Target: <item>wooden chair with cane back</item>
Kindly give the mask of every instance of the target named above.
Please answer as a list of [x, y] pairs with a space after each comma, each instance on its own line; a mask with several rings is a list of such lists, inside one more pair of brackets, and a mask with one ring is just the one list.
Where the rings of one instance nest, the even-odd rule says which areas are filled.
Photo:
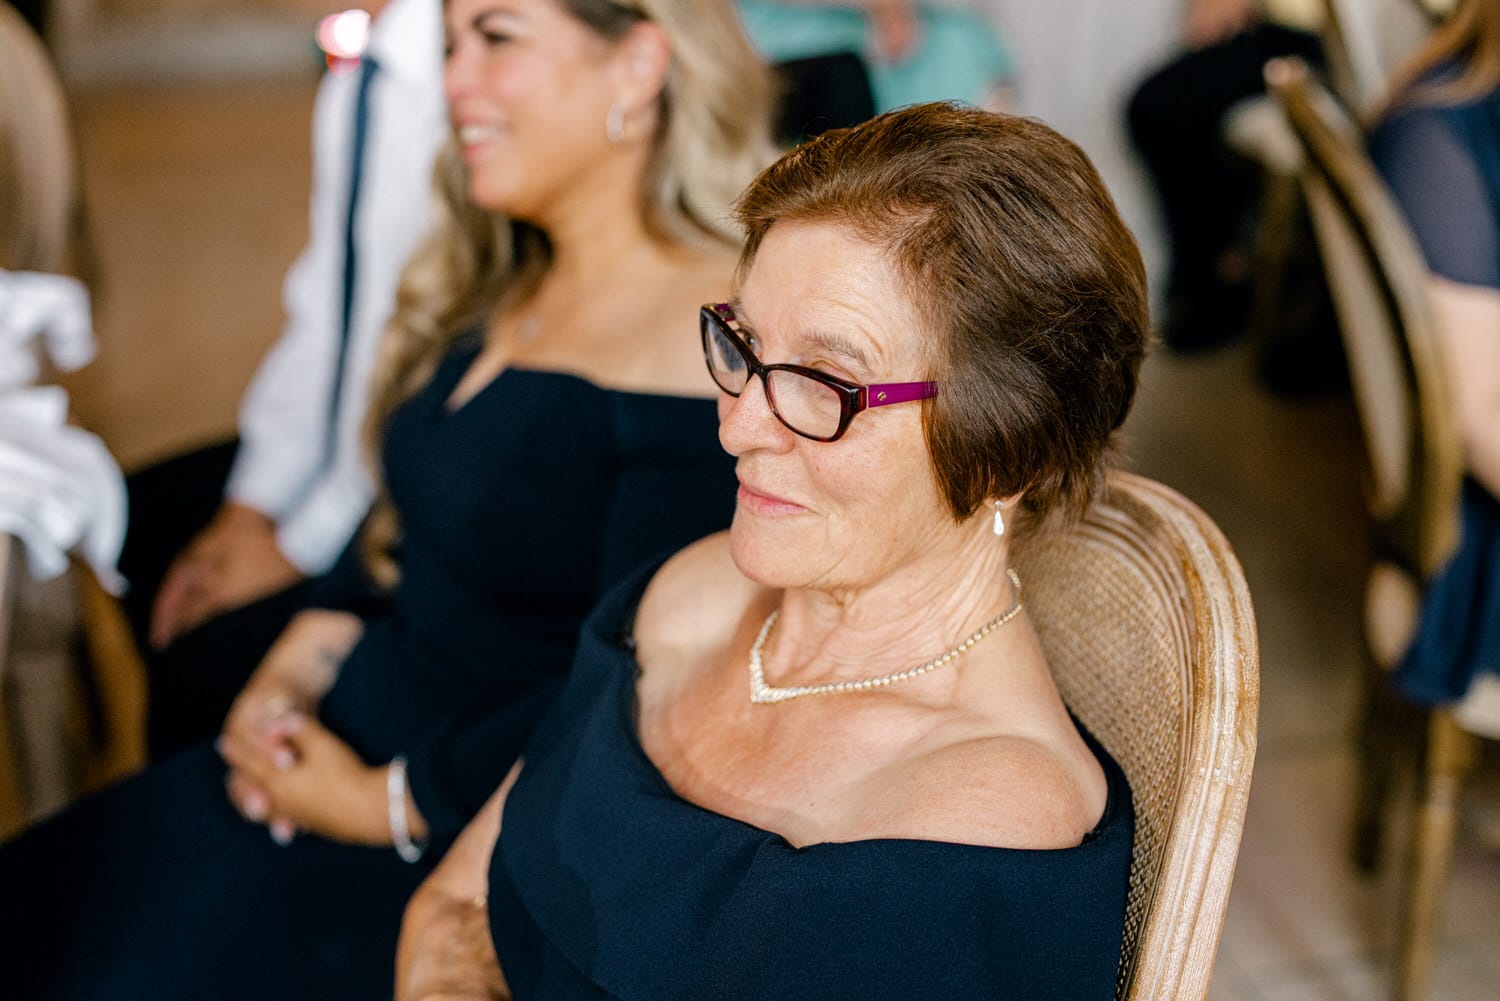
[[1131, 782], [1136, 814], [1136, 830], [1117, 998], [1126, 1001], [1200, 1001], [1206, 996], [1239, 847], [1256, 744], [1259, 674], [1258, 648], [1252, 607], [1241, 569], [1224, 537], [1203, 512], [1175, 491], [1141, 476], [1112, 471], [1103, 494], [1080, 523], [1067, 532], [1045, 533], [1019, 543], [1014, 558], [1026, 584], [1026, 601], [1061, 692], [1070, 708], [1116, 757]]
[[22, 830], [27, 824], [58, 809], [80, 793], [98, 789], [128, 775], [144, 766], [145, 687], [143, 673], [118, 601], [104, 590], [90, 568], [76, 560], [60, 578], [39, 583], [25, 574], [25, 550], [17, 538], [0, 531], [0, 841]]
[[20, 829], [25, 823], [25, 811], [12, 736], [3, 704], [10, 650], [10, 630], [13, 617], [20, 556], [19, 545], [14, 537], [0, 532], [0, 840]]
[[[22, 571], [23, 551], [17, 539], [0, 533], [0, 696], [0, 837], [79, 791], [110, 782], [144, 764], [144, 675], [118, 606], [86, 566], [76, 562], [61, 581], [36, 582]], [[94, 278], [94, 259], [81, 196], [81, 174], [66, 93], [46, 48], [14, 8], [0, 4], [0, 268]], [[62, 695], [65, 681], [82, 691], [82, 711], [75, 712]], [[46, 712], [34, 711], [39, 703], [28, 696], [46, 688]], [[85, 733], [74, 740], [74, 717], [85, 717]]]
[[[1463, 457], [1442, 361], [1437, 327], [1427, 293], [1428, 270], [1400, 211], [1359, 145], [1329, 122], [1327, 106], [1319, 103], [1317, 86], [1301, 65], [1291, 61], [1267, 67], [1268, 80], [1304, 150], [1303, 187], [1339, 319], [1367, 453], [1367, 509], [1377, 555], [1366, 586], [1366, 639], [1372, 667], [1362, 734], [1362, 786], [1356, 823], [1356, 862], [1372, 869], [1380, 853], [1382, 824], [1397, 745], [1393, 717], [1399, 718], [1383, 675], [1399, 661], [1415, 629], [1422, 586], [1442, 567], [1458, 543]], [[1500, 716], [1471, 701], [1435, 710], [1426, 719], [1424, 766], [1402, 897], [1395, 998], [1421, 998], [1434, 956], [1437, 924], [1454, 839], [1459, 789], [1476, 756], [1477, 736], [1500, 737]]]
[[[1314, 263], [1316, 257], [1300, 191], [1301, 149], [1276, 101], [1270, 95], [1244, 101], [1227, 117], [1224, 134], [1227, 145], [1259, 164], [1262, 170], [1262, 192], [1253, 262], [1254, 288], [1250, 328], [1261, 353], [1281, 358], [1289, 337], [1304, 334], [1309, 328], [1324, 329], [1326, 294]], [[1286, 7], [1284, 14], [1302, 13], [1292, 21], [1314, 20], [1325, 59], [1320, 72], [1327, 89], [1319, 98], [1335, 102], [1349, 113], [1338, 117], [1358, 136], [1353, 120], [1363, 115], [1383, 94], [1391, 72], [1424, 38], [1432, 22], [1421, 0], [1300, 0], [1295, 4], [1264, 3], [1274, 16], [1277, 7]]]

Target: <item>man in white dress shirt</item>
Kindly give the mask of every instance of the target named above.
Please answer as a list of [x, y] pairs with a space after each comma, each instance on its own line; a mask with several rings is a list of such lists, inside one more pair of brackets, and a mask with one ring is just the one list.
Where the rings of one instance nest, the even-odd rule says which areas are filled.
[[[377, 11], [361, 66], [327, 75], [317, 95], [313, 121], [313, 179], [308, 242], [283, 285], [286, 326], [257, 373], [241, 405], [238, 450], [231, 443], [165, 463], [132, 478], [132, 528], [122, 568], [133, 579], [132, 620], [150, 653], [152, 746], [155, 755], [216, 732], [229, 701], [300, 602], [306, 580], [327, 571], [347, 545], [370, 504], [373, 489], [363, 461], [361, 434], [374, 355], [391, 311], [401, 269], [430, 224], [431, 165], [449, 130], [442, 90], [442, 26], [439, 0], [394, 0], [362, 6]], [[196, 517], [189, 511], [194, 493], [209, 500]]]

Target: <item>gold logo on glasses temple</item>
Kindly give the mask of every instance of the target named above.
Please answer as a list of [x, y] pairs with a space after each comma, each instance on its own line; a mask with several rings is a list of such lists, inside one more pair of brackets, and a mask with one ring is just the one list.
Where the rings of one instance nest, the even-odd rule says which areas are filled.
[[880, 402], [884, 402], [887, 397], [887, 393], [884, 391], [880, 391], [877, 395], [877, 400]]

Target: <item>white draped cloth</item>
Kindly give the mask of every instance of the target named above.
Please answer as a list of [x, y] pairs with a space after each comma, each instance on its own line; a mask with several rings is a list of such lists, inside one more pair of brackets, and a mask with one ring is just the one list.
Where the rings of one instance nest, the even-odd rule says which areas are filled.
[[25, 551], [30, 574], [37, 579], [52, 579], [67, 569], [69, 552], [76, 552], [91, 566], [103, 586], [115, 594], [123, 591], [125, 583], [115, 568], [124, 538], [127, 512], [124, 480], [118, 465], [99, 437], [68, 424], [68, 397], [58, 386], [37, 385], [43, 352], [59, 370], [72, 371], [92, 360], [95, 350], [88, 293], [75, 279], [53, 275], [0, 270], [0, 532], [18, 537]]

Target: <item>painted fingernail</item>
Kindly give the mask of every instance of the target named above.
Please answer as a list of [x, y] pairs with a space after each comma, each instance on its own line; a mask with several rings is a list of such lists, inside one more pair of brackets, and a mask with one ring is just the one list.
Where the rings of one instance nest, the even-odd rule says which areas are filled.
[[214, 739], [213, 745], [215, 752], [222, 758], [225, 756], [224, 752], [225, 748], [225, 739], [221, 736]]
[[278, 770], [285, 771], [291, 769], [294, 765], [296, 761], [294, 754], [288, 749], [283, 748], [277, 750], [273, 756], [273, 763]]
[[274, 821], [269, 827], [270, 837], [275, 843], [283, 847], [290, 845], [295, 837], [295, 827], [287, 821]]
[[263, 795], [256, 793], [249, 793], [244, 799], [244, 811], [247, 817], [254, 821], [262, 821], [268, 813], [268, 803]]

